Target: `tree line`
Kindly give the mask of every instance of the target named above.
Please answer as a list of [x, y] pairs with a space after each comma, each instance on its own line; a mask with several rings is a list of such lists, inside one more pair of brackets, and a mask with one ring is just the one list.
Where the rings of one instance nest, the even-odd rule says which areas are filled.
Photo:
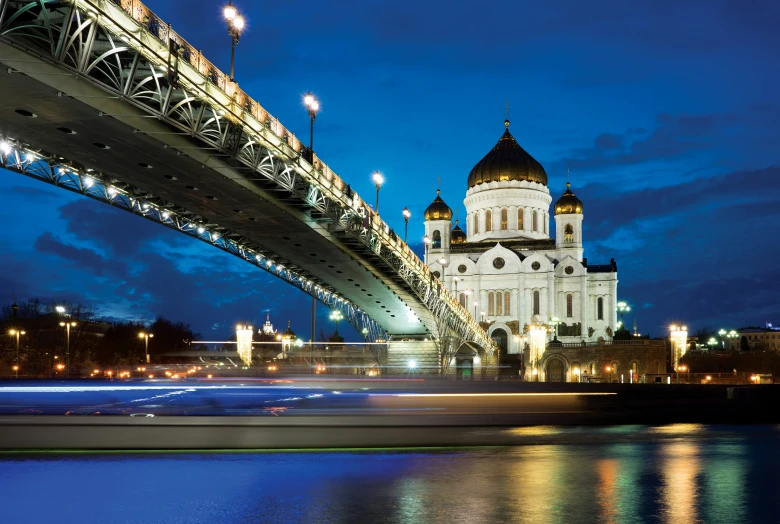
[[[155, 336], [149, 339], [148, 352], [152, 355], [189, 349], [192, 340], [199, 338], [192, 330], [189, 324], [175, 322], [160, 316], [150, 325], [133, 321], [114, 321], [99, 317], [92, 307], [80, 303], [44, 302], [35, 298], [14, 304], [6, 304], [0, 310], [0, 374], [8, 375], [14, 365], [19, 365], [21, 376], [51, 376], [58, 363], [65, 363], [68, 334], [66, 329], [61, 323], [76, 323], [70, 327], [69, 346], [70, 370], [85, 370], [108, 366], [130, 366], [143, 363], [145, 354], [144, 340], [138, 336], [143, 332], [151, 333]], [[23, 333], [18, 336], [18, 364], [17, 359], [17, 333]]]

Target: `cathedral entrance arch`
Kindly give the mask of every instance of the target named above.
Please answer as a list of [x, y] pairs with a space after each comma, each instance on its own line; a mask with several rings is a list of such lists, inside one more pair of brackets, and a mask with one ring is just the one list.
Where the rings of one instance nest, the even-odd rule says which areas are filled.
[[495, 328], [490, 335], [496, 344], [501, 355], [506, 355], [508, 350], [508, 335], [506, 331], [502, 328]]
[[565, 382], [564, 371], [564, 366], [562, 361], [556, 358], [554, 358], [549, 361], [547, 365], [546, 374], [547, 382]]

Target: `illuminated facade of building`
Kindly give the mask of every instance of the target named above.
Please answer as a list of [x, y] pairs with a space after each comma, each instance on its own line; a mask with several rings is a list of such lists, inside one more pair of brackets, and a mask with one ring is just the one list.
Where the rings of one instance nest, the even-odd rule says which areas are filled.
[[[617, 327], [617, 266], [614, 259], [603, 265], [590, 264], [584, 256], [583, 230], [584, 206], [571, 189], [570, 183], [552, 208], [554, 226], [550, 226], [552, 198], [545, 168], [520, 146], [510, 132], [508, 119], [503, 134], [496, 145], [470, 172], [465, 199], [466, 217], [464, 227], [457, 221], [452, 225], [453, 212], [439, 194], [425, 212], [425, 233], [429, 240], [425, 261], [434, 273], [472, 314], [487, 325], [490, 334], [504, 355], [525, 354], [525, 368], [529, 368], [531, 330], [534, 326], [546, 328], [546, 342], [555, 335], [550, 326], [557, 326], [557, 339], [564, 344], [609, 343]], [[544, 350], [537, 350], [534, 360], [542, 360]]]

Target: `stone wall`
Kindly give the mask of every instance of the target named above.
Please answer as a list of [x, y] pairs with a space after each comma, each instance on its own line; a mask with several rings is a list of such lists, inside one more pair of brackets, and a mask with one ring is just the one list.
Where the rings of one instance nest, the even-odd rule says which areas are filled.
[[[642, 382], [644, 375], [666, 373], [667, 350], [663, 341], [641, 340], [633, 340], [626, 344], [613, 343], [602, 345], [592, 345], [572, 347], [549, 345], [541, 358], [539, 368], [539, 381], [553, 380], [548, 374], [550, 362], [556, 359], [562, 363], [564, 382], [578, 382], [577, 369], [581, 374], [583, 380], [590, 379], [605, 382], [619, 382], [622, 376], [624, 382], [629, 383], [629, 370], [632, 364], [636, 364], [638, 380]], [[531, 369], [527, 374], [530, 380]], [[607, 371], [608, 366], [614, 369]]]
[[[415, 373], [416, 374], [439, 374], [439, 351], [436, 343], [432, 341], [392, 341], [387, 344], [387, 367], [385, 373], [394, 375]], [[410, 368], [410, 361], [415, 363], [414, 369]]]

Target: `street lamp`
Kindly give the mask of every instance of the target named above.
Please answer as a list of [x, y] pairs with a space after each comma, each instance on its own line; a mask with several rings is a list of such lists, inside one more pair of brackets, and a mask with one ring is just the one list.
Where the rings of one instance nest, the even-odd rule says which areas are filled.
[[232, 2], [228, 2], [223, 11], [223, 14], [228, 27], [228, 33], [231, 37], [232, 46], [231, 47], [230, 81], [234, 81], [235, 47], [238, 43], [245, 24], [245, 20], [238, 12]]
[[18, 380], [18, 375], [19, 367], [18, 365], [14, 365], [13, 367], [12, 365], [12, 369], [15, 373], [15, 376]]
[[428, 235], [424, 235], [423, 242], [425, 246], [425, 261], [427, 264], [428, 260], [428, 255], [429, 247], [431, 243], [431, 239]]
[[[737, 332], [735, 330], [731, 330], [727, 333], [726, 337], [729, 339], [733, 339], [738, 337], [739, 336]], [[731, 342], [730, 345], [731, 347]]]
[[608, 382], [611, 382], [611, 374], [613, 369], [612, 366], [608, 365], [605, 368], [606, 373], [610, 374], [609, 375], [609, 377]]
[[314, 122], [315, 122], [317, 113], [319, 109], [319, 103], [315, 96], [310, 92], [308, 92], [304, 97], [304, 103], [307, 109], [310, 120], [310, 144], [309, 148], [311, 156], [310, 158], [312, 166], [314, 166], [313, 137]]
[[623, 301], [617, 303], [617, 307], [616, 308], [620, 315], [620, 322], [619, 327], [622, 327], [624, 322], [624, 315], [625, 313], [630, 311], [631, 309], [629, 305], [625, 302], [621, 302]]
[[408, 230], [408, 226], [409, 220], [411, 216], [411, 212], [408, 208], [404, 207], [403, 211], [403, 215], [405, 222], [405, 229], [404, 240], [405, 244], [407, 242]]
[[[477, 316], [478, 301], [475, 300], [473, 304], [474, 308], [474, 318], [476, 321], [478, 317]], [[476, 296], [475, 297], [476, 299]]]
[[[154, 335], [149, 333], [141, 332], [138, 337], [145, 340], [145, 361], [148, 365], [150, 363], [150, 359], [148, 351], [148, 348], [149, 338], [153, 338]], [[251, 325], [250, 327], [250, 332], [251, 330]]]
[[554, 327], [555, 331], [554, 332], [554, 340], [556, 340], [557, 342], [558, 332], [558, 325], [562, 323], [558, 317], [553, 317], [550, 322]]
[[338, 323], [343, 319], [343, 315], [341, 311], [335, 310], [333, 311], [332, 311], [329, 318], [335, 322], [336, 324], [335, 334], [338, 335]]
[[375, 171], [372, 176], [372, 179], [375, 184], [376, 190], [376, 202], [375, 211], [378, 215], [379, 207], [379, 194], [381, 186], [384, 182], [384, 177], [379, 171]]
[[685, 365], [678, 365], [676, 369], [676, 380], [678, 385], [679, 383], [679, 373], [682, 372], [686, 372], [688, 369], [689, 368]]
[[442, 268], [442, 278], [441, 280], [444, 285], [446, 290], [446, 270], [447, 262], [446, 258], [442, 257], [440, 257], [438, 261]]
[[19, 356], [20, 348], [20, 335], [24, 335], [27, 333], [22, 330], [11, 329], [9, 333], [16, 338], [16, 363], [17, 379], [18, 377], [18, 368], [20, 361], [20, 354]]
[[719, 337], [721, 341], [722, 349], [725, 349], [725, 341], [724, 339], [727, 332], [725, 329], [720, 329], [718, 332]]
[[458, 293], [458, 288], [457, 290], [458, 283], [460, 280], [460, 278], [456, 276], [454, 278], [453, 276], [454, 290], [454, 294], [456, 299], [459, 300]]
[[69, 377], [70, 363], [70, 352], [69, 347], [70, 333], [71, 327], [76, 327], [76, 322], [60, 322], [60, 326], [66, 328], [66, 361], [65, 365], [66, 373], [66, 377]]

